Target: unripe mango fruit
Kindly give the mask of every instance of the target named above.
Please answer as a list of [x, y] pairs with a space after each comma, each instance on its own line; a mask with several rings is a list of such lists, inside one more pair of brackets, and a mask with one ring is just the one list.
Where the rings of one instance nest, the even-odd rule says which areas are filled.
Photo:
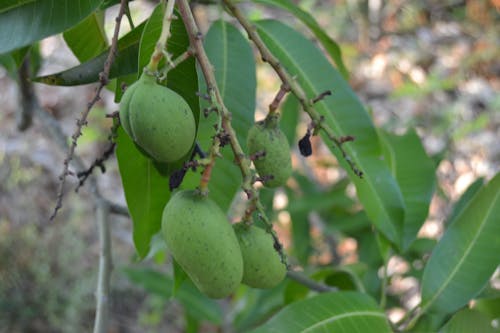
[[253, 162], [260, 177], [272, 176], [272, 179], [264, 180], [264, 186], [272, 188], [284, 185], [292, 173], [292, 169], [289, 145], [285, 135], [280, 129], [278, 125], [278, 115], [267, 116], [265, 120], [256, 123], [250, 129], [247, 136], [247, 145], [250, 156], [260, 152], [265, 152], [264, 156], [257, 157]]
[[196, 131], [196, 125], [194, 117], [188, 104], [180, 95], [166, 87], [156, 83], [156, 79], [150, 75], [143, 73], [139, 79], [126, 90], [121, 100], [119, 113], [121, 123], [125, 131], [142, 150], [153, 159], [160, 162], [173, 162], [179, 160], [188, 153], [194, 142]]
[[281, 261], [280, 255], [274, 248], [274, 241], [271, 235], [262, 229], [255, 226], [249, 226], [241, 222], [233, 225], [237, 237], [240, 245], [244, 265], [242, 282], [250, 287], [259, 288], [270, 288], [274, 287], [282, 281], [286, 274], [286, 267]]
[[162, 217], [162, 233], [169, 249], [175, 259], [188, 275], [200, 291], [212, 298], [223, 298], [234, 292], [241, 282], [243, 271], [243, 261], [238, 241], [232, 227], [223, 211], [210, 199], [193, 190], [183, 190], [176, 193], [165, 206]]

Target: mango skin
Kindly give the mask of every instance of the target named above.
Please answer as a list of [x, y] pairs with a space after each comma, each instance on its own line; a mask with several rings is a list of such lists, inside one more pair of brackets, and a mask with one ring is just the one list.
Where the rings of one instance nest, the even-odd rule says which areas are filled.
[[273, 188], [281, 186], [285, 184], [287, 180], [291, 175], [292, 169], [289, 145], [285, 135], [280, 129], [275, 119], [268, 119], [256, 123], [250, 129], [247, 136], [247, 145], [250, 156], [258, 152], [265, 151], [265, 156], [257, 158], [253, 162], [258, 173], [262, 177], [271, 175], [275, 178], [263, 182], [266, 187]]
[[162, 233], [167, 245], [175, 259], [188, 275], [200, 291], [212, 298], [222, 298], [226, 297], [235, 291], [241, 282], [243, 274], [243, 261], [238, 241], [232, 227], [223, 211], [210, 199], [193, 190], [183, 190], [176, 193], [165, 206], [162, 218]]
[[286, 267], [281, 261], [279, 254], [274, 248], [274, 242], [272, 236], [262, 229], [254, 226], [248, 226], [241, 222], [233, 225], [236, 234], [240, 245], [244, 265], [242, 282], [250, 287], [266, 289], [267, 288], [272, 288], [279, 284], [284, 278], [286, 274]]
[[143, 73], [140, 78], [125, 91], [120, 104], [120, 121], [125, 131], [139, 147], [143, 149], [146, 154], [157, 161], [167, 163], [179, 160], [189, 152], [194, 143], [196, 132], [196, 123], [190, 107], [182, 97], [168, 88], [156, 83], [156, 79], [152, 76]]

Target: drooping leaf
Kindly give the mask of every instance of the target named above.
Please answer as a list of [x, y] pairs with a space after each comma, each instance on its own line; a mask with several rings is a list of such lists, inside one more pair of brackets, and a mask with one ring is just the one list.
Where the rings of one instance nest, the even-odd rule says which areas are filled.
[[480, 292], [500, 263], [500, 201], [500, 172], [472, 198], [448, 228], [436, 246], [425, 268], [422, 283], [422, 311], [450, 313], [461, 307]]
[[[33, 81], [51, 85], [70, 86], [93, 83], [99, 81], [99, 74], [103, 71], [105, 62], [108, 56], [109, 48], [97, 56], [79, 65], [60, 72], [39, 77], [33, 79]], [[137, 61], [139, 49], [139, 43], [142, 32], [145, 26], [146, 22], [144, 22], [138, 26], [123, 37], [119, 39], [117, 46], [117, 54], [111, 68], [109, 78], [111, 79], [133, 73], [137, 73], [138, 69], [138, 63]]]
[[[191, 283], [185, 282], [179, 288], [175, 297], [183, 304], [185, 310], [189, 315], [198, 320], [207, 320], [215, 324], [221, 324], [223, 315], [220, 307], [217, 302], [200, 293]], [[158, 295], [166, 299], [173, 297], [172, 293], [174, 282], [172, 278], [167, 275], [154, 270], [143, 268], [127, 268], [123, 270], [129, 279], [136, 284], [141, 286], [150, 293]]]
[[379, 131], [384, 150], [384, 156], [390, 166], [391, 170], [397, 181], [402, 192], [405, 205], [405, 218], [403, 232], [403, 248], [407, 249], [415, 239], [418, 232], [427, 216], [429, 207], [436, 185], [434, 164], [432, 160], [426, 153], [420, 139], [414, 130], [410, 130], [405, 134], [400, 136], [383, 131]]
[[312, 15], [303, 10], [296, 4], [289, 0], [253, 0], [254, 2], [261, 3], [278, 7], [288, 11], [305, 24], [313, 32], [335, 63], [342, 76], [347, 79], [349, 77], [349, 73], [343, 62], [341, 50], [339, 46], [325, 31], [317, 22]]
[[322, 132], [322, 136], [332, 152], [336, 155], [356, 186], [358, 196], [365, 209], [367, 214], [378, 229], [392, 242], [397, 245], [401, 244], [404, 215], [404, 204], [400, 190], [386, 163], [381, 160], [382, 153], [378, 137], [371, 119], [359, 100], [347, 83], [312, 42], [294, 30], [277, 21], [271, 20], [256, 21], [259, 34], [263, 40], [291, 75], [296, 77], [310, 99], [329, 89], [334, 93], [315, 104], [315, 110], [324, 116], [324, 122], [339, 136], [351, 135], [355, 137], [355, 141], [343, 145], [349, 156], [364, 173], [363, 180], [355, 175], [347, 164], [341, 153], [333, 145], [328, 137]]
[[161, 229], [161, 218], [165, 204], [170, 199], [170, 193], [168, 183], [168, 178], [162, 177], [153, 165], [153, 162], [139, 152], [133, 142], [123, 129], [119, 128], [118, 132], [116, 153], [119, 169], [128, 209], [130, 213], [133, 223], [133, 238], [136, 249], [140, 257], [143, 258], [149, 253], [151, 237]]
[[93, 13], [85, 19], [75, 26], [63, 33], [63, 37], [66, 43], [81, 64], [82, 63], [95, 57], [105, 50], [108, 47], [106, 35], [104, 29], [104, 11], [98, 11]]
[[[215, 78], [225, 105], [232, 114], [231, 122], [242, 148], [246, 148], [246, 134], [254, 121], [254, 116], [256, 92], [256, 76], [255, 63], [251, 47], [246, 39], [235, 27], [228, 23], [221, 20], [213, 23], [205, 36], [204, 47], [208, 57], [214, 68]], [[209, 186], [211, 196], [223, 210], [227, 210], [241, 184], [241, 176], [238, 167], [234, 162], [234, 158], [231, 148], [228, 143], [222, 150], [224, 158], [217, 159]], [[208, 118], [201, 118], [198, 134], [198, 139], [202, 148], [206, 151], [209, 149], [215, 131], [213, 126], [218, 122], [216, 113], [211, 113]], [[198, 76], [201, 94], [207, 92], [205, 80], [200, 69]], [[208, 103], [202, 99], [202, 108], [208, 107]]]
[[0, 5], [1, 12], [0, 13], [0, 54], [5, 53], [30, 44], [44, 38], [61, 32], [69, 28], [84, 19], [96, 9], [100, 4], [102, 0], [38, 0], [30, 2], [22, 1], [18, 1]]
[[490, 321], [487, 316], [478, 311], [469, 309], [464, 309], [454, 314], [450, 321], [438, 332], [443, 333], [468, 333], [472, 332], [491, 333], [499, 332], [493, 328]]
[[251, 331], [253, 333], [278, 333], [285, 332], [289, 333], [302, 332], [321, 332], [350, 333], [379, 332], [377, 333], [391, 332], [391, 329], [383, 311], [379, 309], [375, 301], [365, 294], [357, 292], [347, 292], [335, 292], [325, 293], [303, 300], [290, 304], [284, 308], [258, 329]]

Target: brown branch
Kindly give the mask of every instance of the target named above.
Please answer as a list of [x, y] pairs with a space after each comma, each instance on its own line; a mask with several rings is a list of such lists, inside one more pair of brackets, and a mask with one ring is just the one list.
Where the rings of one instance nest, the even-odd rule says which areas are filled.
[[263, 61], [269, 63], [281, 80], [284, 85], [289, 87], [291, 92], [294, 94], [302, 106], [304, 111], [308, 113], [313, 122], [325, 132], [329, 139], [333, 141], [335, 145], [340, 151], [343, 157], [350, 167], [353, 172], [361, 178], [362, 173], [357, 167], [354, 161], [350, 158], [345, 150], [342, 146], [342, 142], [338, 139], [331, 128], [325, 124], [323, 118], [313, 107], [318, 98], [323, 98], [328, 95], [326, 92], [322, 93], [315, 98], [309, 99], [302, 87], [295, 78], [290, 75], [261, 39], [256, 29], [234, 3], [230, 0], [222, 0], [232, 14], [245, 29], [249, 37], [253, 42], [261, 54]]
[[68, 173], [69, 175], [69, 167], [70, 163], [73, 158], [77, 143], [78, 138], [82, 135], [82, 127], [86, 125], [88, 116], [95, 103], [100, 100], [100, 94], [105, 85], [108, 83], [110, 70], [113, 62], [116, 56], [118, 37], [120, 28], [120, 24], [126, 8], [128, 0], [121, 0], [119, 12], [115, 20], [115, 28], [109, 53], [104, 65], [103, 71], [99, 75], [99, 84], [92, 99], [87, 105], [86, 109], [82, 113], [76, 123], [77, 125], [75, 131], [71, 137], [72, 139], [67, 156], [64, 161], [64, 165], [63, 170], [59, 178], [60, 180], [59, 188], [57, 198], [56, 205], [50, 219], [53, 220], [62, 206], [62, 201], [64, 193], [64, 187]]
[[101, 157], [95, 159], [91, 166], [85, 170], [81, 171], [76, 174], [78, 179], [79, 179], [79, 183], [75, 191], [78, 192], [79, 188], [83, 186], [88, 177], [92, 174], [94, 168], [99, 167], [99, 168], [103, 174], [106, 170], [104, 163], [109, 157], [113, 154], [116, 143], [115, 142], [111, 142], [109, 146], [104, 152]]
[[280, 89], [270, 105], [269, 106], [269, 113], [271, 114], [275, 112], [278, 108], [285, 95], [290, 91], [290, 87], [288, 85], [284, 84], [283, 83], [280, 87]]

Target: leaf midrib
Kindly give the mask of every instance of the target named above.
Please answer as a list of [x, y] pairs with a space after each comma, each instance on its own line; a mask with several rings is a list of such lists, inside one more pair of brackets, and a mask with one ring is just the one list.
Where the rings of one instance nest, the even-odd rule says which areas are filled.
[[[434, 293], [433, 297], [423, 305], [423, 311], [429, 308], [442, 293], [456, 274], [459, 269], [464, 263], [465, 259], [472, 250], [473, 246], [475, 244], [488, 220], [495, 203], [500, 195], [498, 191], [494, 198], [491, 202], [485, 214], [481, 224], [473, 239], [469, 243], [464, 254], [460, 259], [458, 263], [452, 271], [445, 280], [439, 289]], [[457, 220], [464, 214], [465, 208], [457, 219]]]
[[317, 323], [309, 327], [302, 331], [300, 332], [304, 333], [309, 332], [313, 332], [313, 330], [323, 325], [334, 322], [334, 321], [349, 317], [368, 316], [386, 318], [384, 314], [380, 312], [374, 311], [355, 311], [357, 312], [353, 312], [345, 313], [328, 318]]

